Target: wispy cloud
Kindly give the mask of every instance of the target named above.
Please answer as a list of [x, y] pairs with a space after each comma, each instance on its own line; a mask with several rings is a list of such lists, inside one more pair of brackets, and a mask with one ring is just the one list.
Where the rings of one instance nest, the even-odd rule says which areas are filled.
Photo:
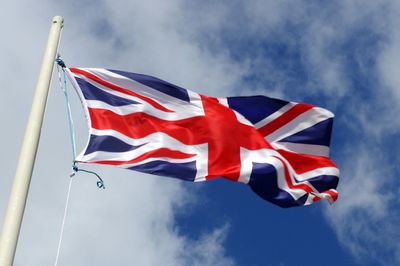
[[342, 179], [340, 185], [341, 197], [339, 204], [326, 208], [325, 212], [327, 219], [337, 233], [339, 241], [361, 262], [371, 260], [384, 265], [396, 265], [400, 262], [400, 258], [399, 254], [400, 246], [399, 242], [400, 236], [399, 230], [400, 214], [397, 207], [400, 203], [398, 197], [399, 190], [397, 186], [396, 178], [394, 170], [391, 166], [392, 162], [383, 152], [376, 148], [362, 148], [349, 148], [347, 151], [348, 158], [353, 158], [342, 165], [342, 172], [346, 174]]

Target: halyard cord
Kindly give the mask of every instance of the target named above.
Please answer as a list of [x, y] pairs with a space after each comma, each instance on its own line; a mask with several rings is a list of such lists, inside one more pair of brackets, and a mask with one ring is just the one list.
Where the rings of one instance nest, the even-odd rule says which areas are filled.
[[[61, 249], [66, 218], [69, 204], [69, 200], [71, 191], [72, 183], [72, 177], [79, 171], [89, 173], [95, 175], [99, 180], [97, 183], [98, 188], [102, 188], [105, 189], [104, 183], [100, 176], [97, 173], [83, 169], [78, 168], [75, 161], [76, 155], [76, 145], [75, 141], [74, 128], [71, 111], [68, 93], [67, 90], [67, 79], [65, 70], [66, 66], [64, 62], [60, 57], [60, 55], [58, 55], [56, 60], [60, 87], [64, 94], [66, 102], [68, 120], [72, 150], [72, 163], [73, 163], [72, 167], [73, 171], [70, 177], [66, 201], [64, 211], [60, 234], [56, 256], [55, 263], [54, 265], [57, 266]], [[60, 68], [62, 69], [63, 73], [63, 78], [62, 80]]]
[[[74, 131], [74, 126], [72, 118], [70, 105], [69, 98], [67, 90], [67, 81], [66, 74], [64, 69], [66, 66], [62, 59], [61, 59], [59, 55], [58, 56], [56, 60], [60, 87], [64, 94], [66, 102], [68, 121], [69, 125], [70, 137], [72, 149], [72, 154], [73, 158], [72, 159], [73, 163], [75, 163], [76, 153], [76, 145]], [[63, 78], [63, 83], [62, 81], [60, 68], [61, 66], [64, 75]]]
[[61, 229], [59, 240], [56, 257], [54, 266], [57, 266], [61, 248], [61, 246], [63, 238], [63, 233], [64, 231], [66, 218], [69, 204], [70, 192], [71, 192], [72, 178], [70, 178], [69, 184], [66, 201], [64, 212]]
[[[56, 60], [58, 72], [60, 88], [61, 88], [64, 94], [66, 102], [67, 110], [68, 121], [70, 134], [70, 137], [72, 149], [72, 153], [73, 159], [72, 158], [73, 166], [72, 164], [73, 173], [69, 177], [73, 177], [76, 173], [80, 171], [92, 174], [96, 176], [99, 180], [97, 183], [98, 188], [106, 189], [105, 188], [104, 182], [102, 179], [98, 174], [92, 171], [87, 170], [79, 168], [76, 164], [75, 157], [76, 159], [76, 145], [74, 131], [74, 126], [72, 116], [69, 99], [67, 87], [67, 79], [66, 72], [64, 68], [66, 68], [66, 65], [59, 55], [58, 55]], [[61, 75], [60, 66], [63, 72], [63, 79], [62, 81]]]
[[[74, 135], [72, 118], [71, 113], [70, 106], [66, 89], [66, 84], [65, 73], [63, 68], [65, 67], [65, 63], [61, 60], [59, 55], [58, 55], [56, 60], [60, 87], [62, 90], [66, 99], [67, 107], [68, 120], [69, 124], [70, 135], [72, 150], [73, 164], [76, 156], [75, 145], [75, 140]], [[70, 195], [72, 183], [72, 176], [71, 174], [70, 178], [67, 195], [64, 211], [62, 223], [60, 233], [56, 256], [54, 265], [57, 266], [61, 249], [62, 242], [63, 238], [63, 235], [69, 202]], [[64, 74], [64, 87], [63, 85], [61, 75], [60, 66], [63, 70]]]

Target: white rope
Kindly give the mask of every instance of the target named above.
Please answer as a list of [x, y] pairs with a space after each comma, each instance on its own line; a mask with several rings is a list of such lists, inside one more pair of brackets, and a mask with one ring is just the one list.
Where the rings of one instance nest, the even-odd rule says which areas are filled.
[[[61, 89], [63, 92], [65, 99], [67, 112], [68, 126], [70, 134], [70, 138], [72, 150], [72, 162], [74, 162], [76, 157], [76, 144], [74, 130], [74, 126], [70, 104], [67, 87], [67, 80], [66, 73], [64, 68], [62, 68], [63, 74], [63, 79], [62, 81], [60, 67], [57, 63], [58, 76], [59, 80], [59, 85]], [[61, 60], [60, 56], [59, 54], [57, 60]], [[63, 61], [64, 67], [65, 65]]]
[[69, 183], [68, 191], [66, 201], [64, 212], [64, 214], [62, 222], [61, 229], [58, 246], [55, 262], [55, 264], [53, 265], [57, 266], [61, 248], [62, 241], [63, 239], [63, 235], [65, 224], [67, 214], [69, 203], [70, 194], [71, 190], [72, 180], [73, 179], [71, 176]]

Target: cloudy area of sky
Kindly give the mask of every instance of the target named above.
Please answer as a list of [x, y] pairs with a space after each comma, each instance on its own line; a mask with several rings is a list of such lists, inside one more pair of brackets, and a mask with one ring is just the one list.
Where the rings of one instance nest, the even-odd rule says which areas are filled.
[[[97, 190], [95, 177], [80, 173], [73, 181], [70, 207], [59, 265], [369, 265], [400, 265], [399, 163], [400, 99], [400, 1], [217, 1], [97, 1], [87, 0], [78, 2], [41, 0], [40, 4], [26, 0], [3, 3], [0, 28], [3, 37], [0, 43], [2, 96], [0, 100], [1, 141], [0, 217], [2, 222], [34, 89], [51, 20], [54, 15], [64, 15], [65, 21], [60, 50], [67, 64], [73, 66], [110, 68], [150, 74], [204, 94], [219, 96], [262, 94], [315, 104], [332, 110], [336, 115], [333, 140], [332, 157], [341, 167], [340, 198], [333, 207], [322, 203], [293, 210], [282, 210], [256, 197], [244, 186], [221, 181], [204, 184], [194, 184], [107, 167], [86, 166], [101, 173], [108, 188], [103, 191]], [[54, 262], [70, 170], [71, 153], [63, 98], [55, 78], [52, 85], [37, 159], [16, 258], [15, 265], [50, 265]], [[79, 149], [86, 143], [86, 126], [78, 99], [73, 96], [72, 103]]]

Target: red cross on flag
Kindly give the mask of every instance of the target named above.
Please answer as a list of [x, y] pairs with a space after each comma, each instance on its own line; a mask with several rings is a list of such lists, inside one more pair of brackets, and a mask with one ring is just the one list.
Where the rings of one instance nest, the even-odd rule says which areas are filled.
[[322, 198], [334, 203], [338, 195], [336, 189], [338, 182], [339, 171], [334, 162], [329, 159], [329, 148], [333, 119], [333, 114], [325, 109], [307, 104], [285, 101], [262, 96], [216, 98], [198, 94], [154, 77], [121, 71], [89, 68], [70, 68], [66, 70], [85, 108], [89, 129], [89, 139], [86, 147], [75, 160], [80, 163], [88, 163], [112, 165], [142, 172], [193, 181], [203, 181], [218, 177], [222, 177], [247, 184], [261, 197], [282, 207], [289, 207], [310, 204]]

